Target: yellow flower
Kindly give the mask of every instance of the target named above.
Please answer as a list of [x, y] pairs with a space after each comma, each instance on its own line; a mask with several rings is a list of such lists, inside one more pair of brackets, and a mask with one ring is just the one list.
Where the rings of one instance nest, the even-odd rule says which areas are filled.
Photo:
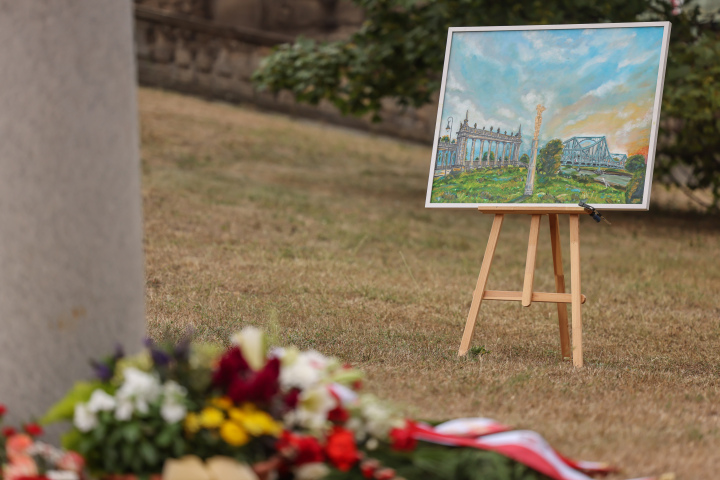
[[221, 411], [216, 408], [210, 407], [206, 407], [201, 411], [200, 416], [200, 425], [205, 428], [217, 428], [222, 424], [225, 419], [224, 415]]
[[233, 403], [231, 399], [227, 397], [221, 397], [217, 398], [214, 398], [211, 400], [211, 404], [216, 407], [223, 410], [228, 410], [232, 408], [233, 407]]
[[185, 417], [184, 426], [185, 430], [193, 434], [200, 430], [201, 426], [200, 421], [197, 414], [192, 412]]
[[220, 428], [220, 435], [227, 444], [234, 446], [242, 446], [249, 442], [250, 439], [247, 433], [239, 424], [233, 421], [224, 421]]
[[242, 409], [234, 408], [229, 411], [230, 418], [242, 425], [245, 430], [253, 436], [268, 435], [272, 435], [276, 436], [280, 434], [282, 430], [281, 424], [275, 421], [270, 415], [263, 411], [258, 410], [253, 406], [249, 404], [245, 404]]

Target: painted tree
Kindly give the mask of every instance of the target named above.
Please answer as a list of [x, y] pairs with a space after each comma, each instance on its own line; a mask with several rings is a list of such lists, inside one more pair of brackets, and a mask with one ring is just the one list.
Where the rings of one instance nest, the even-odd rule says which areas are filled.
[[634, 174], [639, 171], [645, 172], [646, 168], [645, 157], [642, 155], [634, 155], [629, 157], [625, 165], [625, 169], [629, 172]]
[[560, 139], [553, 139], [546, 144], [538, 153], [537, 162], [537, 172], [544, 177], [556, 176], [560, 169], [564, 145]]
[[685, 3], [680, 14], [674, 13], [671, 2], [647, 0], [606, 0], [575, 2], [563, 0], [509, 0], [505, 2], [490, 2], [486, 0], [352, 0], [365, 10], [366, 20], [361, 29], [346, 40], [322, 43], [301, 39], [294, 44], [281, 46], [263, 64], [253, 77], [259, 87], [275, 92], [288, 89], [299, 102], [317, 103], [327, 99], [346, 114], [362, 115], [369, 113], [378, 121], [383, 99], [392, 98], [402, 106], [419, 107], [431, 102], [440, 86], [448, 26], [476, 26], [625, 22], [644, 20], [667, 20], [673, 23], [663, 102], [662, 138], [673, 139], [660, 144], [656, 165], [660, 177], [677, 183], [671, 173], [673, 165], [683, 164], [691, 167], [694, 179], [687, 188], [712, 188], [717, 208], [720, 202], [720, 127], [717, 120], [720, 109], [720, 61], [720, 35], [708, 21], [701, 21], [697, 7], [692, 6], [692, 0]]
[[644, 155], [634, 155], [629, 157], [625, 167], [627, 171], [633, 174], [633, 175], [626, 187], [625, 199], [627, 203], [641, 203], [643, 196], [645, 184], [646, 163]]
[[520, 162], [526, 164], [527, 166], [530, 162], [530, 159], [528, 155], [527, 154], [523, 154], [519, 159]]

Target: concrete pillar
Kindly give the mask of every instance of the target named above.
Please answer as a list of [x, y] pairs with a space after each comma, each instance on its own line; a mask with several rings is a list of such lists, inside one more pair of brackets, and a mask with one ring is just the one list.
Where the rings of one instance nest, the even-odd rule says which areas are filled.
[[0, 0], [0, 225], [0, 401], [9, 407], [9, 423], [42, 415], [75, 381], [93, 376], [87, 360], [110, 354], [118, 341], [131, 351], [139, 350], [145, 329], [139, 146], [131, 0]]

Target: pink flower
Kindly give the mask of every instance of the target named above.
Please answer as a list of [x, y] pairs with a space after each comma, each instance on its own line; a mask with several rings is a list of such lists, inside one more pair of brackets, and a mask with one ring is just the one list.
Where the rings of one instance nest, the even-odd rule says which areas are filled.
[[11, 463], [5, 466], [3, 470], [4, 480], [18, 480], [24, 477], [34, 477], [38, 475], [38, 470], [35, 461], [29, 455], [17, 455], [12, 458]]
[[72, 451], [67, 451], [58, 462], [57, 467], [62, 470], [67, 470], [79, 473], [81, 472], [84, 466], [85, 462], [83, 457], [79, 453]]
[[6, 442], [6, 451], [9, 460], [13, 463], [15, 458], [27, 456], [26, 453], [29, 448], [33, 445], [33, 440], [29, 435], [23, 434], [16, 434], [9, 437]]

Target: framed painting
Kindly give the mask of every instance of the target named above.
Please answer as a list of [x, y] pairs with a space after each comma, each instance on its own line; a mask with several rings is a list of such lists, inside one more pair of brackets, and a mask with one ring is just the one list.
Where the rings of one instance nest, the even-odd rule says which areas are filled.
[[425, 207], [479, 208], [500, 206], [520, 209], [530, 206], [554, 206], [585, 203], [606, 209], [648, 210], [670, 26], [670, 22], [508, 27], [464, 27], [449, 29], [434, 142]]

